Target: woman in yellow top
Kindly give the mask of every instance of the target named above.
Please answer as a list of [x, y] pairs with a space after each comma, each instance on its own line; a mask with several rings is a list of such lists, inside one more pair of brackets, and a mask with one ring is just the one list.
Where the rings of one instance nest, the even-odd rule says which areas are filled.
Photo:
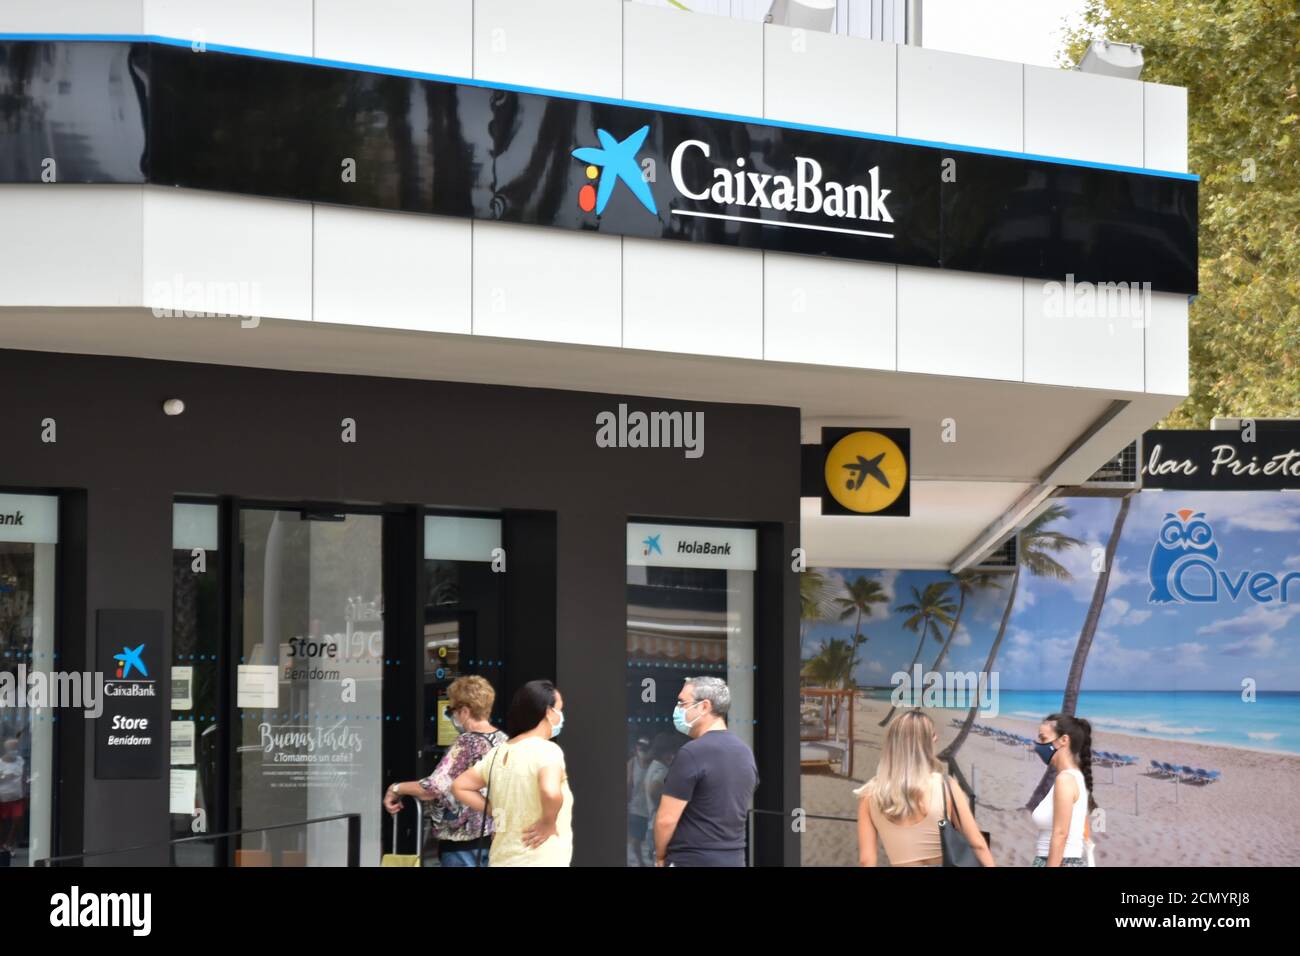
[[495, 831], [489, 857], [489, 866], [570, 866], [572, 855], [572, 794], [567, 781], [563, 752], [552, 740], [561, 730], [564, 721], [562, 696], [550, 681], [531, 681], [516, 691], [506, 718], [509, 740], [491, 750], [454, 780], [451, 791], [458, 801], [479, 812], [489, 803]]
[[875, 777], [853, 792], [860, 798], [858, 817], [859, 858], [861, 866], [877, 866], [877, 839], [883, 844], [891, 866], [938, 866], [943, 864], [939, 825], [945, 811], [945, 792], [950, 793], [952, 807], [948, 818], [960, 828], [983, 867], [996, 865], [975, 821], [963, 789], [947, 785], [933, 750], [937, 737], [932, 720], [922, 711], [916, 708], [899, 715], [887, 729]]

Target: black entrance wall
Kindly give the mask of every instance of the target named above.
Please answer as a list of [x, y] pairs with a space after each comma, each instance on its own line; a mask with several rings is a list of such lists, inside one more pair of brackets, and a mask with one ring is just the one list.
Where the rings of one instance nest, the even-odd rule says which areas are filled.
[[[229, 495], [266, 501], [451, 506], [511, 512], [506, 558], [545, 568], [538, 548], [553, 552], [553, 582], [537, 574], [508, 580], [508, 630], [535, 629], [539, 638], [511, 662], [513, 681], [553, 675], [567, 699], [563, 746], [575, 795], [575, 865], [623, 865], [625, 839], [626, 521], [629, 515], [751, 523], [759, 527], [762, 548], [756, 586], [759, 807], [788, 813], [799, 804], [797, 701], [797, 575], [790, 570], [790, 551], [798, 545], [800, 415], [793, 408], [687, 403], [663, 399], [0, 350], [0, 401], [5, 409], [0, 487], [64, 490], [60, 636], [63, 667], [82, 669], [90, 659], [95, 611], [104, 608], [161, 608], [166, 620], [162, 660], [170, 660], [172, 502], [176, 495]], [[168, 836], [168, 780], [95, 780], [92, 741], [77, 715], [64, 718], [59, 740], [58, 852], [66, 853], [165, 841]], [[616, 410], [622, 400], [633, 410], [704, 411], [705, 455], [689, 461], [680, 449], [601, 449], [595, 443], [597, 413]], [[760, 863], [797, 863], [797, 840], [788, 826], [764, 827]], [[160, 407], [170, 397], [185, 401], [185, 414], [168, 418]], [[356, 421], [356, 444], [340, 441], [345, 417]], [[46, 419], [54, 419], [57, 442], [41, 441]], [[140, 855], [111, 862], [165, 862], [165, 856]], [[376, 810], [383, 783], [375, 781]]]

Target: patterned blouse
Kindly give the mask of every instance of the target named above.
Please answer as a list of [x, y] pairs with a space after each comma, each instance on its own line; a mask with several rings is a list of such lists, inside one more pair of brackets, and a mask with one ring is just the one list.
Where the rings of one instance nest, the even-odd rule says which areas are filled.
[[420, 786], [434, 797], [426, 805], [433, 821], [432, 836], [439, 840], [464, 841], [478, 839], [482, 832], [490, 836], [493, 832], [492, 820], [488, 819], [485, 831], [483, 814], [460, 803], [451, 795], [451, 783], [462, 773], [474, 765], [491, 749], [505, 742], [508, 738], [505, 732], [498, 730], [491, 733], [467, 732], [460, 734], [429, 776], [419, 781]]

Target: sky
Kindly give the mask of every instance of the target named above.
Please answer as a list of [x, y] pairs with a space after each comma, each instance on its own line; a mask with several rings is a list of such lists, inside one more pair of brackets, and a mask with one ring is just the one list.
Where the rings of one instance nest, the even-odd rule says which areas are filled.
[[[1243, 678], [1255, 679], [1259, 691], [1300, 690], [1300, 579], [1288, 587], [1289, 602], [1256, 603], [1243, 588], [1235, 600], [1222, 585], [1216, 603], [1152, 603], [1150, 566], [1157, 535], [1168, 514], [1184, 509], [1204, 513], [1220, 553], [1214, 565], [1233, 581], [1263, 571], [1280, 579], [1289, 572], [1300, 572], [1300, 493], [1224, 492], [1182, 493], [1147, 491], [1136, 496], [1121, 537], [1111, 581], [1083, 683], [1086, 690], [1240, 690]], [[1092, 568], [1094, 551], [1105, 547], [1118, 506], [1116, 499], [1061, 498], [1074, 514], [1056, 526], [1085, 544], [1060, 556], [1073, 578], [1064, 582], [1024, 575], [997, 665], [1002, 689], [1062, 689], [1097, 578]], [[917, 647], [917, 637], [901, 627], [905, 615], [881, 612], [862, 624], [869, 641], [861, 651], [856, 678], [863, 684], [888, 685], [891, 674], [906, 667]], [[1006, 601], [1005, 589], [979, 594], [969, 603], [944, 670], [978, 671], [984, 663]], [[830, 573], [850, 579], [860, 573], [880, 579], [890, 597], [889, 609], [910, 599], [911, 590], [950, 576], [936, 571], [856, 571], [837, 569]], [[848, 637], [852, 622], [811, 625], [804, 639], [805, 658], [831, 637]], [[941, 646], [930, 640], [920, 660], [928, 668]], [[1194, 588], [1208, 587], [1208, 579], [1191, 581]]]
[[1063, 24], [1067, 21], [1076, 22], [1084, 6], [1083, 0], [923, 0], [922, 45], [929, 48], [1049, 67], [1058, 66], [1057, 53], [1064, 45], [1061, 36]]

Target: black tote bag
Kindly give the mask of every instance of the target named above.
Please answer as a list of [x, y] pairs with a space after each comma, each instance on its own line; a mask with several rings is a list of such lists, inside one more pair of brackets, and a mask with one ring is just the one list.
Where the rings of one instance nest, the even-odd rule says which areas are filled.
[[945, 802], [943, 818], [939, 822], [940, 838], [943, 866], [964, 867], [977, 867], [982, 866], [968, 840], [950, 818], [947, 805], [952, 802], [953, 810], [957, 809], [951, 797], [949, 781], [945, 774], [943, 781]]

